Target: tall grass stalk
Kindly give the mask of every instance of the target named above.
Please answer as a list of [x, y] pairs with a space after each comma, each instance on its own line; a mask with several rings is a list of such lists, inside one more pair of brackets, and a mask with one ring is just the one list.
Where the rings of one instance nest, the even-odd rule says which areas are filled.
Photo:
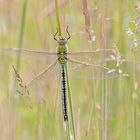
[[134, 86], [132, 95], [133, 103], [133, 120], [134, 134], [134, 140], [137, 140], [137, 95], [138, 85], [136, 80], [136, 76], [134, 75], [136, 75], [135, 71], [136, 73], [135, 64], [135, 58], [134, 49], [132, 52], [133, 69], [133, 78], [132, 76], [133, 80], [133, 88]]
[[[19, 48], [21, 50], [23, 47], [24, 32], [25, 24], [26, 15], [27, 5], [28, 0], [24, 0], [21, 14], [22, 15], [21, 18], [20, 30], [19, 34], [19, 38], [17, 48]], [[21, 56], [21, 52], [20, 51], [17, 53], [16, 66], [16, 71], [19, 72], [20, 66]], [[16, 77], [15, 80], [14, 85], [15, 89], [14, 87], [14, 94], [15, 92], [17, 83], [16, 82]]]
[[108, 101], [107, 98], [108, 100], [107, 95], [107, 81], [105, 78], [103, 81], [103, 140], [107, 140], [107, 107]]
[[[90, 112], [89, 115], [90, 113], [89, 117], [88, 126], [87, 135], [89, 135], [89, 138], [92, 133], [92, 136], [94, 136], [96, 140], [99, 140], [99, 125], [97, 117], [98, 115], [96, 108], [96, 105], [98, 101], [97, 98], [99, 88], [100, 84], [100, 81], [98, 80], [93, 80], [93, 84], [92, 82], [93, 88], [93, 97], [92, 95], [93, 100], [91, 106]], [[95, 129], [93, 134], [92, 126], [93, 128], [93, 126], [94, 125], [96, 129]]]
[[67, 64], [66, 66], [66, 77], [67, 85], [68, 93], [69, 105], [71, 118], [72, 124], [72, 128], [73, 132], [74, 140], [76, 140], [75, 128], [74, 123], [73, 111], [72, 102], [71, 94], [70, 89], [69, 79], [68, 75]]
[[[24, 0], [23, 5], [22, 11], [21, 14], [22, 15], [21, 18], [20, 30], [19, 35], [18, 45], [17, 48], [19, 48], [21, 50], [23, 47], [24, 31], [25, 25], [26, 14], [27, 4], [28, 0]], [[17, 54], [16, 65], [16, 71], [19, 72], [20, 66], [21, 57], [21, 53], [20, 50]], [[15, 87], [14, 92], [16, 88], [16, 83], [17, 85], [16, 80], [15, 78], [14, 87]]]
[[[75, 140], [76, 138], [74, 124], [74, 120], [73, 115], [72, 102], [70, 89], [69, 80], [67, 68], [67, 64], [66, 66], [66, 79], [67, 83], [68, 95], [68, 99], [69, 103], [68, 101], [69, 105], [70, 113], [72, 123], [72, 127], [74, 139]], [[59, 11], [58, 0], [55, 0], [55, 5], [56, 13], [57, 27], [58, 33], [60, 37], [62, 35], [61, 30], [60, 20]], [[71, 137], [69, 124], [70, 124], [69, 119], [67, 123], [66, 121], [66, 127], [67, 135], [67, 139], [71, 139], [69, 138]]]
[[56, 15], [57, 27], [59, 36], [63, 35], [61, 33], [60, 19], [59, 16], [59, 11], [58, 0], [55, 0], [55, 3]]
[[[93, 35], [91, 25], [91, 17], [89, 9], [88, 1], [86, 0], [82, 0], [83, 10], [84, 19], [85, 23], [84, 25], [85, 27], [85, 31], [87, 38], [88, 41], [90, 41], [92, 47], [91, 47], [93, 50], [94, 46], [94, 42], [92, 38], [93, 38]], [[93, 79], [92, 84], [94, 88], [93, 95], [92, 93], [93, 97], [92, 95], [93, 100], [91, 106], [88, 124], [87, 135], [91, 134], [90, 133], [89, 134], [90, 130], [92, 132], [92, 126], [93, 122], [97, 128], [99, 126], [97, 126], [98, 124], [96, 120], [96, 99], [97, 101], [96, 97], [97, 89], [96, 91], [97, 87], [97, 81], [94, 81]], [[99, 139], [98, 136], [98, 129], [97, 132], [93, 133], [92, 134], [93, 136], [94, 134], [97, 136], [95, 136], [97, 140]]]
[[[22, 8], [21, 16], [22, 14], [21, 18], [21, 22], [20, 29], [19, 37], [18, 46], [16, 46], [20, 49], [22, 49], [23, 45], [24, 30], [25, 26], [26, 13], [27, 9], [26, 11], [27, 7], [27, 1], [29, 0], [24, 0]], [[14, 96], [16, 92], [17, 84], [16, 77], [14, 81], [13, 93], [11, 97], [12, 97], [12, 103], [13, 115], [12, 113], [13, 120], [13, 124], [11, 134], [12, 134], [11, 139], [12, 140], [16, 139], [15, 138], [14, 133], [15, 135], [16, 120], [15, 104]], [[20, 63], [21, 53], [19, 53], [21, 52], [17, 53], [16, 66], [16, 70], [19, 71], [20, 67]]]
[[[23, 47], [24, 32], [25, 24], [26, 14], [27, 8], [27, 4], [28, 0], [24, 0], [23, 5], [22, 12], [21, 23], [20, 28], [19, 39], [17, 48], [22, 49]], [[21, 59], [20, 55], [21, 57], [21, 53], [19, 50], [19, 53], [17, 55], [16, 70], [19, 71], [20, 67], [20, 57]]]
[[134, 22], [134, 27], [133, 34], [131, 40], [132, 38], [132, 49], [131, 47], [132, 51], [131, 49], [132, 53], [131, 51], [132, 61], [132, 75], [133, 89], [132, 94], [133, 106], [132, 110], [133, 108], [133, 129], [134, 131], [133, 130], [134, 134], [133, 132], [134, 138], [134, 140], [137, 140], [137, 104], [138, 88], [138, 84], [136, 78], [136, 73], [135, 58], [135, 49], [137, 49], [137, 33], [136, 35], [139, 23], [139, 18], [137, 17], [135, 17]]
[[70, 123], [66, 122], [66, 134], [67, 140], [70, 140], [70, 131], [69, 124]]
[[[24, 34], [25, 22], [26, 16], [27, 2], [29, 0], [24, 0], [23, 5], [22, 11], [21, 15], [22, 13], [21, 22], [20, 28], [19, 39], [17, 48], [19, 48], [21, 50], [23, 46], [23, 40]], [[20, 66], [21, 57], [21, 53], [20, 50], [17, 54], [16, 65], [16, 71], [19, 72]], [[16, 93], [17, 83], [16, 79], [15, 77], [13, 92], [12, 101], [13, 99], [12, 103], [14, 107], [14, 94]]]

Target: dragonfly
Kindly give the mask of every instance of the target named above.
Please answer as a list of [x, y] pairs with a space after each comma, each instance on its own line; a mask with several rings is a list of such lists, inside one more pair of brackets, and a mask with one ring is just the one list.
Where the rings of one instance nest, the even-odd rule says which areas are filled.
[[[116, 69], [111, 69], [105, 66], [104, 64], [114, 58], [116, 54], [113, 50], [114, 49], [103, 49], [92, 51], [74, 52], [70, 52], [69, 53], [67, 44], [69, 39], [71, 38], [71, 36], [67, 27], [66, 29], [67, 37], [65, 37], [61, 36], [57, 37], [58, 33], [58, 29], [54, 35], [53, 39], [57, 42], [58, 46], [57, 47], [57, 51], [55, 52], [38, 51], [32, 50], [27, 50], [15, 48], [7, 48], [6, 50], [7, 52], [20, 53], [24, 55], [28, 55], [32, 56], [33, 55], [42, 56], [46, 58], [48, 58], [52, 56], [54, 57], [54, 60], [50, 65], [28, 82], [26, 83], [25, 88], [26, 89], [33, 83], [37, 80], [38, 80], [46, 74], [44, 73], [49, 73], [50, 70], [58, 65], [60, 66], [61, 70], [61, 74], [62, 102], [62, 106], [63, 118], [65, 122], [68, 121], [68, 112], [67, 93], [67, 86], [66, 73], [67, 65], [71, 65], [72, 64], [75, 66], [71, 68], [71, 73], [76, 73], [76, 76], [80, 78], [83, 76], [90, 79], [106, 79], [116, 77], [121, 74], [120, 70]], [[22, 80], [19, 75], [16, 71], [15, 67], [14, 69], [17, 78], [20, 83], [21, 87], [22, 85]]]

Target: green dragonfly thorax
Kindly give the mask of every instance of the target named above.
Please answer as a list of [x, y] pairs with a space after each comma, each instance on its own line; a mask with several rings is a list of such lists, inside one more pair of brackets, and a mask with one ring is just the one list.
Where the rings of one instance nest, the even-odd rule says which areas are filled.
[[58, 55], [58, 59], [61, 65], [62, 64], [66, 64], [67, 60], [66, 58], [67, 52], [67, 40], [65, 38], [61, 38], [57, 41], [58, 43], [57, 53]]

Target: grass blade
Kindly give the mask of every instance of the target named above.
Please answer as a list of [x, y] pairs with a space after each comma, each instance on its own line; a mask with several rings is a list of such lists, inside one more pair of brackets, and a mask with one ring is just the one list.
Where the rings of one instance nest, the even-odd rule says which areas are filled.
[[56, 15], [57, 27], [59, 36], [61, 36], [61, 28], [60, 24], [59, 11], [58, 0], [55, 0], [55, 5], [56, 11]]
[[[27, 0], [24, 0], [22, 12], [21, 23], [20, 28], [19, 39], [17, 48], [22, 49], [23, 47], [24, 32], [25, 24], [26, 14], [27, 4]], [[18, 54], [17, 53], [17, 58], [16, 67], [17, 71], [19, 71], [20, 65], [20, 54], [21, 56], [20, 52], [20, 50]]]
[[74, 139], [75, 140], [76, 140], [75, 128], [74, 123], [73, 111], [72, 102], [71, 94], [70, 89], [69, 79], [68, 75], [67, 64], [66, 67], [66, 79], [67, 83], [68, 95], [69, 109], [70, 107], [70, 113], [72, 124], [72, 128]]

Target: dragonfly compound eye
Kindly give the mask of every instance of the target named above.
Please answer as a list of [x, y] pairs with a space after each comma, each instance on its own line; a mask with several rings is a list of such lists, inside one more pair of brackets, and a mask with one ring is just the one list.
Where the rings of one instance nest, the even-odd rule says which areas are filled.
[[67, 44], [67, 39], [63, 38], [60, 38], [58, 41], [59, 46], [60, 45], [64, 45]]

